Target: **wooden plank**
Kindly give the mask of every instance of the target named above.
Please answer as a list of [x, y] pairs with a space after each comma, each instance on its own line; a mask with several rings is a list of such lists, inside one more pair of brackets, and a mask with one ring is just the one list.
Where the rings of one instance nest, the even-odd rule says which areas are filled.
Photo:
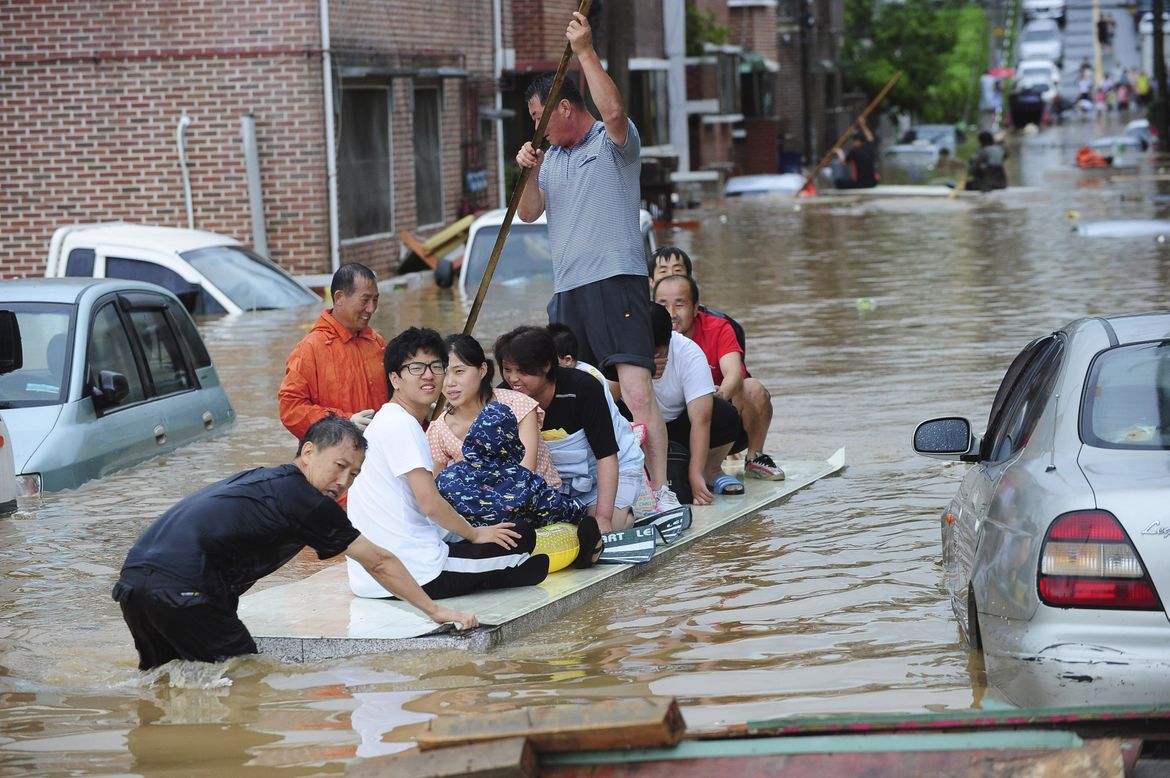
[[678, 744], [685, 730], [685, 724], [675, 698], [652, 697], [614, 700], [585, 705], [577, 704], [534, 707], [485, 715], [435, 718], [430, 721], [426, 732], [417, 738], [418, 747], [424, 751], [508, 737], [524, 736], [538, 753], [571, 751], [669, 747]]
[[406, 230], [402, 230], [397, 234], [405, 245], [428, 265], [430, 269], [434, 270], [437, 264], [437, 260], [416, 237]]
[[387, 756], [369, 758], [352, 764], [346, 769], [346, 775], [352, 778], [382, 778], [387, 775], [396, 778], [445, 778], [449, 776], [474, 776], [478, 778], [534, 778], [540, 774], [537, 756], [529, 743], [521, 736], [426, 752], [413, 751]]
[[1054, 729], [1073, 731], [1083, 736], [1164, 735], [1170, 732], [1170, 706], [1162, 705], [1140, 707], [1111, 705], [1057, 708], [1013, 708], [1001, 710], [961, 710], [924, 714], [885, 714], [850, 716], [797, 717], [748, 722], [719, 731], [702, 733], [697, 737], [782, 736], [821, 734], [975, 730]]
[[1047, 751], [983, 749], [906, 752], [773, 754], [697, 757], [652, 761], [598, 763], [572, 762], [573, 754], [542, 759], [542, 775], [552, 778], [616, 778], [633, 775], [643, 778], [677, 778], [719, 776], [734, 776], [738, 778], [805, 778], [809, 776], [832, 776], [836, 778], [903, 778], [907, 776], [931, 776], [950, 778], [1063, 778], [1067, 776], [1096, 776], [1118, 778], [1125, 775], [1118, 740], [1101, 740], [1087, 743], [1080, 747]]

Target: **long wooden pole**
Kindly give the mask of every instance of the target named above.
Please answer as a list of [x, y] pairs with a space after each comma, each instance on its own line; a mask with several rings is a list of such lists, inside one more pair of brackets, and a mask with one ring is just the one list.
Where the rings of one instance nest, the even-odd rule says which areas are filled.
[[[532, 168], [524, 168], [511, 196], [505, 215], [463, 330], [464, 335], [472, 333], [483, 305], [484, 300], [524, 190], [529, 180]], [[560, 89], [564, 80], [572, 54], [571, 43], [566, 44], [532, 141], [533, 148], [538, 149], [543, 141], [547, 125], [557, 102]], [[441, 393], [431, 414], [432, 419], [438, 418], [445, 401]], [[578, 11], [583, 17], [588, 15], [592, 0], [581, 0]]]
[[[511, 196], [505, 216], [463, 330], [463, 334], [471, 334], [477, 321], [485, 297], [525, 187], [529, 180], [532, 168], [524, 168]], [[532, 141], [533, 148], [538, 149], [543, 141], [548, 122], [554, 109], [572, 54], [571, 44], [566, 44], [539, 122]], [[587, 16], [592, 0], [581, 0], [578, 11], [583, 16]]]
[[836, 151], [847, 141], [858, 126], [884, 99], [904, 74], [899, 69], [878, 94], [854, 120], [834, 145], [822, 158], [818, 164], [806, 178], [796, 193], [797, 197], [803, 191], [830, 162]]

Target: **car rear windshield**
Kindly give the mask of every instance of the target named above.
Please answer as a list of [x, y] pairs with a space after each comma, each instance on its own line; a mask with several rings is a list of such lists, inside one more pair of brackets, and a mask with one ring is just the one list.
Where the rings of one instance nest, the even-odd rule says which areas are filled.
[[[514, 222], [511, 227], [492, 278], [493, 283], [516, 281], [536, 276], [551, 277], [552, 267], [547, 224], [526, 224]], [[485, 226], [477, 230], [464, 261], [468, 263], [465, 285], [469, 289], [478, 288], [500, 230], [499, 225]]]
[[1036, 29], [1032, 30], [1025, 30], [1022, 37], [1023, 42], [1046, 42], [1057, 39], [1057, 33], [1049, 29]]
[[1085, 443], [1097, 447], [1123, 449], [1170, 449], [1170, 342], [1122, 346], [1104, 352], [1096, 358], [1090, 370], [1081, 416], [1081, 436]]
[[17, 324], [21, 355], [21, 366], [10, 372], [0, 375], [0, 408], [11, 408], [54, 405], [65, 402], [68, 386], [70, 356], [72, 342], [71, 333], [75, 307], [69, 304], [29, 303], [0, 303], [0, 310], [14, 312]]
[[318, 298], [281, 271], [277, 266], [257, 255], [237, 246], [220, 246], [191, 251], [181, 254], [189, 263], [243, 310], [254, 310], [292, 307], [320, 302]]

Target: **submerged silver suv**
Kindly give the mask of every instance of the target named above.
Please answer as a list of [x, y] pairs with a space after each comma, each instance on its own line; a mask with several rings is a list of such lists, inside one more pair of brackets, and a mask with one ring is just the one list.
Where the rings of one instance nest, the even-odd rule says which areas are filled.
[[192, 318], [175, 295], [156, 285], [139, 281], [88, 279], [24, 279], [0, 284], [0, 323], [8, 322], [11, 330], [5, 340], [16, 346], [5, 369], [0, 369], [0, 410], [9, 432], [17, 483], [23, 496], [70, 488], [225, 429], [234, 422], [234, 412]]

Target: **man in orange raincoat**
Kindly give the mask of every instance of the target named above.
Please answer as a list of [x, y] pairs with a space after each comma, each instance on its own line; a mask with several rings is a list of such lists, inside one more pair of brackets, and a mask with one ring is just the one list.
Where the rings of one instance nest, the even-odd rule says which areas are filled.
[[313, 423], [331, 413], [353, 421], [362, 431], [369, 424], [376, 410], [388, 401], [387, 379], [381, 365], [386, 342], [368, 323], [377, 308], [379, 296], [376, 276], [370, 269], [359, 263], [347, 263], [334, 273], [331, 285], [333, 308], [324, 310], [311, 330], [296, 346], [286, 361], [286, 371], [278, 393], [280, 419], [285, 427], [299, 440]]

